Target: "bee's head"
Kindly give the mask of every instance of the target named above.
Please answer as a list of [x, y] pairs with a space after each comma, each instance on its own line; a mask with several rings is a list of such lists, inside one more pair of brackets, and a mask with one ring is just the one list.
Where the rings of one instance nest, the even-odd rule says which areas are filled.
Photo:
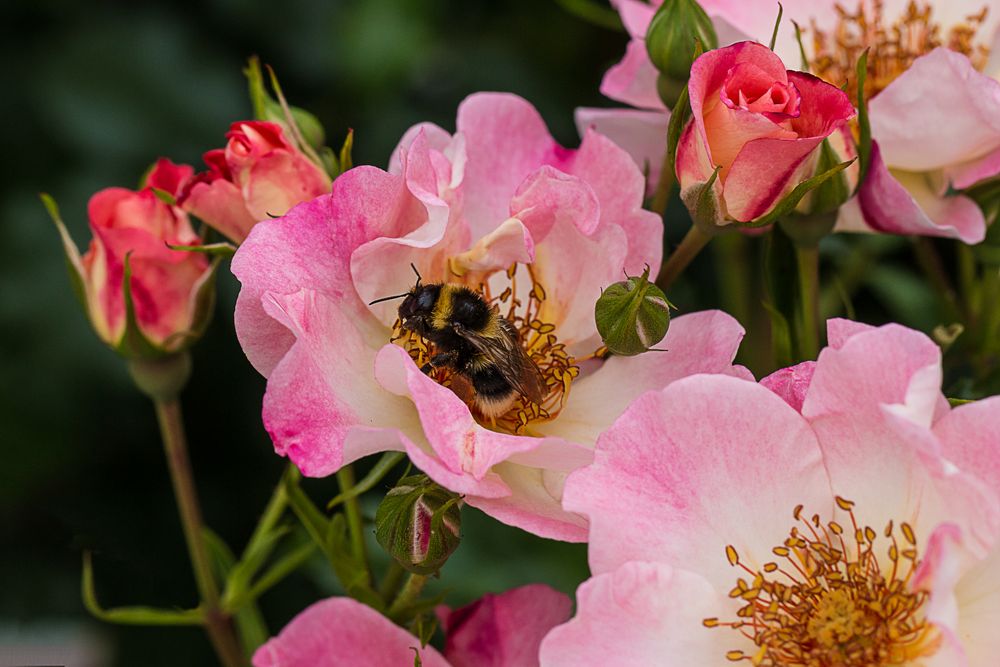
[[418, 283], [405, 297], [399, 308], [398, 313], [402, 326], [423, 335], [432, 317], [434, 308], [440, 293], [441, 285], [437, 284], [422, 285]]

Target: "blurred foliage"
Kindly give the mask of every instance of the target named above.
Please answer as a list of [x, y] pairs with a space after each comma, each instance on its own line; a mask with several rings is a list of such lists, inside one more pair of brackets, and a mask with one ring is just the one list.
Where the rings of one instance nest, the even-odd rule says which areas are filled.
[[[0, 8], [0, 51], [5, 67], [4, 144], [10, 163], [0, 190], [0, 519], [0, 628], [69, 620], [105, 637], [116, 665], [211, 665], [211, 652], [199, 628], [140, 628], [102, 625], [86, 616], [80, 597], [80, 552], [93, 549], [97, 593], [106, 606], [136, 604], [190, 607], [196, 596], [151, 406], [131, 385], [123, 363], [97, 341], [72, 295], [56, 233], [37, 198], [39, 190], [53, 193], [78, 244], [86, 245], [86, 201], [95, 190], [112, 185], [135, 186], [146, 167], [160, 155], [198, 166], [201, 152], [222, 145], [229, 122], [252, 115], [241, 70], [252, 53], [276, 68], [290, 101], [318, 115], [331, 138], [355, 130], [354, 163], [384, 166], [397, 140], [409, 125], [425, 119], [453, 129], [456, 105], [477, 90], [508, 90], [524, 95], [538, 107], [558, 139], [568, 146], [578, 142], [571, 115], [576, 105], [610, 106], [597, 92], [602, 73], [625, 50], [626, 34], [582, 20], [554, 1], [428, 0], [286, 0], [280, 4], [237, 0], [123, 2], [50, 0], [7, 0]], [[236, 342], [231, 317], [238, 285], [223, 269], [215, 321], [194, 352], [194, 377], [184, 396], [194, 469], [207, 522], [234, 550], [241, 550], [283, 469], [258, 418], [264, 382], [249, 365]], [[909, 241], [895, 238], [834, 236], [823, 242], [826, 313], [854, 312], [867, 322], [899, 321], [926, 331], [953, 321], [916, 269]], [[584, 547], [536, 539], [465, 508], [462, 544], [432, 587], [454, 606], [523, 583], [544, 581], [570, 594], [587, 573]], [[772, 370], [767, 314], [759, 303], [761, 246], [758, 238], [736, 237], [709, 247], [668, 295], [681, 313], [719, 306], [738, 316], [751, 332], [739, 358], [759, 374]], [[317, 556], [303, 573], [292, 576], [261, 599], [261, 610], [272, 633], [307, 605], [337, 589], [326, 563]], [[689, 223], [676, 197], [668, 210], [667, 246], [677, 245]], [[304, 482], [320, 505], [338, 492], [333, 479]], [[956, 245], [933, 242], [950, 272]], [[369, 518], [387, 481], [361, 500]], [[970, 368], [968, 357], [959, 357], [949, 375]], [[982, 386], [957, 384], [964, 394], [982, 393]], [[371, 538], [371, 552], [388, 561]]]

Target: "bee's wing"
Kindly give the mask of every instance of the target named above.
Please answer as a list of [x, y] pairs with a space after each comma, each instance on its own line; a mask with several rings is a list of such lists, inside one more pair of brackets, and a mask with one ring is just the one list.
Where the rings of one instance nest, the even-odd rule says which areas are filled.
[[495, 335], [484, 335], [475, 333], [463, 328], [456, 328], [456, 332], [495, 363], [502, 376], [520, 393], [535, 403], [542, 403], [544, 382], [536, 365], [527, 355], [519, 343], [517, 332], [505, 318], [498, 316], [499, 330]]

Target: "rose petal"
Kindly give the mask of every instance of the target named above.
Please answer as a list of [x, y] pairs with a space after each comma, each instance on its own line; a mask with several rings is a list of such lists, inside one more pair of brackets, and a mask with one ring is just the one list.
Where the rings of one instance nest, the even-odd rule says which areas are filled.
[[539, 648], [542, 640], [551, 628], [567, 620], [571, 614], [572, 602], [566, 595], [542, 584], [535, 584], [520, 587], [500, 594], [488, 594], [467, 606], [451, 611], [440, 608], [438, 613], [446, 636], [445, 655], [453, 667], [537, 667]]
[[716, 594], [709, 583], [698, 575], [658, 563], [629, 562], [610, 572], [596, 575], [581, 585], [577, 592], [577, 614], [571, 621], [554, 629], [541, 643], [541, 663], [543, 667], [580, 667], [594, 665], [613, 665], [623, 667], [645, 667], [661, 664], [695, 666], [722, 664], [737, 635], [704, 628], [703, 618], [722, 616], [733, 607], [731, 602]]
[[760, 380], [760, 384], [766, 387], [782, 398], [792, 407], [800, 412], [815, 369], [816, 361], [805, 361], [791, 367], [781, 369]]
[[965, 650], [970, 667], [990, 667], [995, 664], [1000, 647], [1000, 634], [996, 630], [1000, 621], [1000, 549], [994, 548], [986, 558], [975, 563], [970, 570], [964, 573], [955, 590], [955, 594], [959, 611], [959, 622], [958, 635]]
[[247, 209], [242, 194], [235, 184], [225, 179], [218, 178], [209, 182], [199, 182], [192, 187], [183, 204], [184, 209], [188, 211], [236, 243], [241, 243], [257, 221]]
[[657, 92], [657, 84], [658, 72], [650, 61], [647, 53], [644, 39], [632, 39], [628, 44], [623, 59], [605, 73], [600, 88], [600, 92], [611, 99], [643, 109], [656, 110], [666, 110], [665, 106]]
[[934, 424], [933, 429], [941, 442], [944, 456], [957, 465], [960, 469], [973, 473], [994, 488], [1000, 490], [1000, 397], [991, 397], [973, 403], [962, 405], [950, 411]]
[[872, 135], [881, 147], [885, 162], [891, 167], [913, 171], [928, 171], [980, 157], [1000, 146], [1000, 82], [977, 72], [967, 57], [942, 46], [915, 60], [912, 65], [869, 102]]
[[520, 219], [530, 231], [533, 239], [541, 243], [556, 223], [561, 222], [575, 225], [584, 236], [592, 235], [600, 224], [601, 208], [596, 195], [590, 186], [583, 180], [547, 165], [531, 173], [519, 186], [510, 203], [510, 217]]
[[[594, 464], [569, 476], [564, 493], [564, 508], [587, 515], [591, 525], [589, 558], [593, 573], [607, 572], [629, 560], [652, 560], [699, 572], [720, 589], [729, 590], [737, 575], [726, 560], [725, 547], [732, 544], [752, 568], [764, 564], [772, 548], [786, 539], [793, 508], [800, 503], [823, 513], [833, 502], [817, 442], [806, 421], [776, 395], [755, 383], [720, 375], [699, 375], [675, 381], [660, 392], [650, 392], [638, 398], [598, 441]], [[774, 517], [789, 517], [788, 523]]]
[[657, 186], [666, 149], [667, 130], [670, 118], [669, 113], [628, 109], [582, 108], [576, 108], [575, 119], [579, 134], [583, 136], [591, 128], [615, 142], [620, 147], [627, 151], [641, 171], [647, 174], [647, 191], [652, 192]]
[[396, 667], [413, 664], [415, 656], [419, 655], [424, 667], [449, 667], [449, 663], [431, 646], [421, 648], [419, 640], [370, 607], [350, 598], [334, 597], [316, 603], [307, 608], [289, 622], [276, 637], [271, 638], [253, 654], [253, 667], [336, 667], [349, 664], [359, 667]]

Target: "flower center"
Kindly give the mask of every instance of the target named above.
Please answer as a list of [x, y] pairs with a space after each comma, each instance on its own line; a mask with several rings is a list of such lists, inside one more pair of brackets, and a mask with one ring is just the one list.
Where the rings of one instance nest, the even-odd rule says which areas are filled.
[[848, 81], [848, 92], [852, 99], [856, 99], [857, 89], [855, 70], [858, 58], [867, 47], [871, 49], [868, 56], [865, 89], [866, 100], [876, 95], [907, 69], [915, 59], [942, 45], [967, 56], [980, 72], [985, 66], [989, 55], [989, 47], [975, 42], [978, 31], [984, 22], [988, 12], [987, 5], [978, 13], [965, 17], [965, 21], [945, 30], [933, 20], [933, 7], [928, 3], [918, 4], [915, 0], [911, 0], [902, 15], [889, 25], [884, 21], [882, 0], [873, 0], [870, 10], [866, 9], [866, 0], [860, 0], [856, 12], [850, 13], [839, 3], [835, 7], [839, 17], [836, 27], [830, 32], [821, 30], [812, 21], [813, 53], [812, 72], [836, 86]]
[[836, 505], [850, 517], [853, 536], [834, 520], [823, 524], [818, 515], [804, 519], [801, 505], [792, 513], [801, 526], [793, 526], [784, 544], [771, 550], [777, 558], [756, 571], [742, 562], [734, 546], [725, 547], [729, 563], [746, 571], [752, 579], [739, 578], [729, 595], [747, 602], [736, 612], [737, 620], [704, 619], [703, 624], [708, 628], [725, 627], [737, 630], [757, 646], [752, 653], [737, 649], [726, 652], [731, 662], [746, 661], [760, 667], [885, 667], [908, 664], [910, 660], [934, 654], [941, 639], [925, 617], [923, 608], [929, 593], [911, 589], [912, 580], [920, 563], [914, 532], [907, 522], [899, 525], [902, 542], [891, 520], [882, 533], [888, 546], [881, 559], [876, 553], [877, 532], [868, 526], [858, 526], [851, 501], [838, 497]]
[[[516, 392], [512, 404], [503, 414], [490, 417], [481, 413], [465, 382], [458, 381], [455, 376], [460, 374], [454, 368], [443, 366], [431, 369], [430, 376], [439, 383], [452, 389], [469, 404], [476, 419], [485, 427], [517, 434], [530, 434], [530, 425], [554, 419], [562, 409], [568, 396], [573, 379], [579, 375], [580, 369], [555, 334], [555, 326], [539, 318], [546, 295], [543, 285], [536, 280], [530, 266], [524, 265], [522, 272], [516, 263], [503, 273], [506, 279], [498, 285], [496, 280], [473, 286], [492, 307], [513, 326], [517, 333], [518, 341], [525, 354], [537, 367], [543, 381], [543, 398], [539, 404]], [[418, 367], [423, 367], [438, 351], [434, 344], [412, 331], [403, 329], [398, 319], [394, 326], [392, 340], [406, 349]], [[529, 282], [526, 295], [518, 289], [518, 277]], [[499, 294], [492, 293], [499, 287], [503, 288]]]

